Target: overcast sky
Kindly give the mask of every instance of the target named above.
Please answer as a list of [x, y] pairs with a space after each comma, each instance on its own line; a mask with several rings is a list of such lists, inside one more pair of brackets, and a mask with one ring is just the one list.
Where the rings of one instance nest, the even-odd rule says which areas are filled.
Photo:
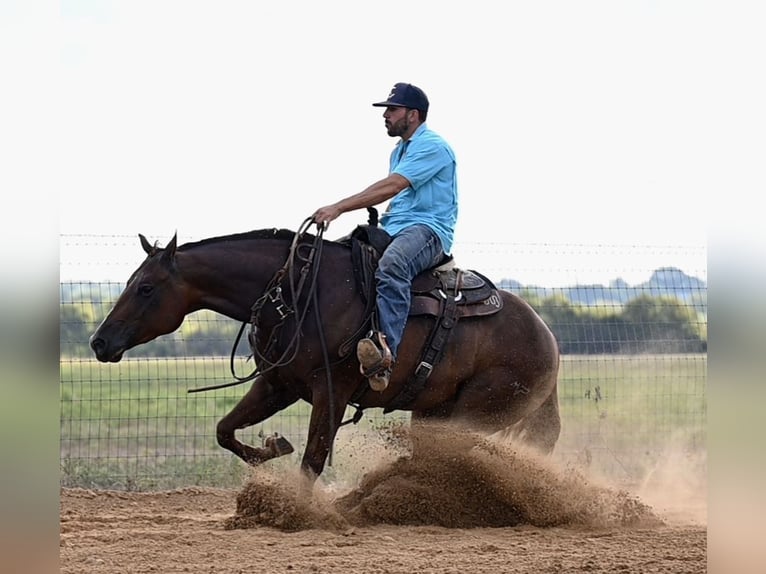
[[[61, 0], [59, 14], [47, 24], [55, 35], [55, 118], [60, 137], [46, 150], [58, 172], [49, 183], [58, 189], [60, 234], [144, 235], [163, 241], [177, 231], [181, 241], [268, 227], [297, 228], [315, 209], [361, 189], [387, 174], [388, 154], [395, 141], [386, 134], [380, 109], [369, 104], [384, 98], [396, 81], [412, 82], [425, 90], [431, 102], [428, 124], [451, 143], [458, 157], [460, 209], [455, 251], [469, 253], [468, 245], [498, 242], [564, 245], [706, 246], [711, 225], [710, 197], [730, 171], [712, 166], [731, 150], [731, 113], [758, 102], [763, 90], [754, 74], [763, 30], [737, 3], [714, 3], [697, 0], [630, 1], [389, 1], [380, 5], [349, 1], [233, 2], [111, 0]], [[29, 66], [43, 59], [24, 26], [36, 16], [20, 1], [3, 7], [16, 25], [2, 30], [9, 48], [17, 39], [22, 51], [10, 64], [19, 75], [30, 77]], [[332, 224], [327, 236], [340, 237], [365, 218], [363, 211], [344, 215]], [[16, 105], [37, 104], [32, 94], [20, 94]], [[748, 149], [756, 160], [764, 145]], [[763, 124], [762, 101], [755, 118]]]

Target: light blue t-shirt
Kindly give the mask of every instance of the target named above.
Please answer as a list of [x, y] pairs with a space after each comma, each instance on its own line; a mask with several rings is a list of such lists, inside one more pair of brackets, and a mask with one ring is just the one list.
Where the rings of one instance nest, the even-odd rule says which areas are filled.
[[390, 173], [396, 173], [406, 178], [411, 184], [391, 199], [387, 209], [380, 219], [381, 226], [392, 236], [403, 229], [414, 224], [426, 224], [440, 237], [444, 253], [450, 254], [453, 241], [458, 208], [457, 203], [457, 189], [456, 162], [454, 152], [445, 140], [422, 124], [415, 132], [408, 142], [400, 141], [391, 153], [390, 160]]

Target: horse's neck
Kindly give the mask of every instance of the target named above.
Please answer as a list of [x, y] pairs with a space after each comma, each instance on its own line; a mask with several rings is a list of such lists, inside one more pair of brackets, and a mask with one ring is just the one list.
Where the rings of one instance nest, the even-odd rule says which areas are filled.
[[281, 246], [274, 242], [267, 247], [260, 242], [243, 241], [239, 243], [201, 246], [186, 252], [179, 252], [176, 257], [178, 270], [188, 286], [195, 294], [194, 310], [207, 309], [239, 321], [249, 321], [252, 304], [263, 292], [275, 273], [284, 265], [288, 246]]

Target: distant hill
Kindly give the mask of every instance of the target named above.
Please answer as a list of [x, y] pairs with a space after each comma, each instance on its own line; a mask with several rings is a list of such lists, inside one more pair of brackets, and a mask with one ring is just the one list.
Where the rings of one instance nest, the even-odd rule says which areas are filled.
[[674, 297], [686, 303], [706, 306], [707, 294], [707, 286], [706, 282], [686, 274], [676, 267], [663, 267], [654, 271], [648, 281], [632, 286], [620, 278], [612, 280], [607, 286], [599, 284], [585, 285], [557, 288], [548, 288], [531, 285], [526, 286], [513, 279], [502, 279], [497, 287], [517, 293], [526, 292], [534, 293], [542, 298], [557, 294], [563, 295], [574, 304], [589, 306], [604, 304], [616, 304], [621, 305], [641, 295], [648, 295], [654, 297]]

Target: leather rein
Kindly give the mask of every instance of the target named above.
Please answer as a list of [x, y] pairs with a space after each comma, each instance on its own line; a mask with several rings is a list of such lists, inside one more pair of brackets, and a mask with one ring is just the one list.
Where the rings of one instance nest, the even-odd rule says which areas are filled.
[[[329, 360], [317, 302], [317, 280], [322, 251], [324, 226], [317, 224], [318, 231], [306, 256], [302, 257], [299, 252], [299, 241], [314, 221], [311, 217], [305, 219], [293, 238], [287, 259], [281, 268], [277, 270], [267, 285], [262, 295], [256, 300], [251, 309], [251, 321], [242, 323], [233, 345], [230, 360], [230, 371], [235, 380], [227, 383], [190, 389], [186, 392], [193, 393], [221, 389], [245, 383], [273, 369], [290, 364], [295, 358], [299, 349], [302, 327], [306, 319], [310, 305], [313, 301], [320, 337], [320, 341], [329, 378]], [[280, 318], [279, 322], [271, 330], [264, 353], [260, 352], [251, 339], [251, 346], [256, 367], [250, 374], [243, 376], [236, 375], [234, 363], [237, 349], [245, 329], [251, 324], [256, 328], [262, 310], [267, 303], [273, 303]], [[290, 315], [296, 315], [298, 320], [292, 337], [279, 358], [275, 361], [269, 361], [264, 355], [276, 342], [276, 336], [286, 320]], [[301, 310], [286, 303], [282, 296], [282, 284], [286, 275], [289, 279], [291, 300], [296, 307], [304, 289], [308, 288], [305, 306]], [[304, 264], [296, 271], [298, 261]], [[296, 283], [296, 274], [300, 275]]]

